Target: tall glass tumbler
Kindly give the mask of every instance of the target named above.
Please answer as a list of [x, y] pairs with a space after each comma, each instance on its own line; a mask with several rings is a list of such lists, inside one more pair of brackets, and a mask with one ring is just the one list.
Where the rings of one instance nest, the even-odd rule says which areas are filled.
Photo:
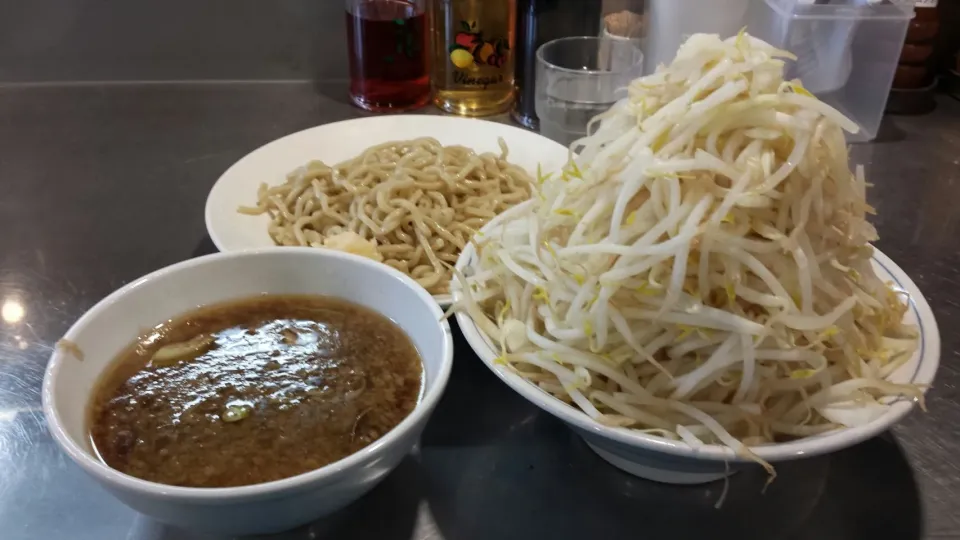
[[643, 55], [635, 40], [597, 37], [567, 37], [544, 43], [537, 51], [537, 73], [535, 106], [540, 122], [540, 134], [567, 146], [577, 139], [587, 135], [586, 128], [591, 118], [609, 109], [619, 99], [626, 96], [625, 88], [631, 80], [641, 75], [643, 67]]
[[429, 23], [426, 12], [426, 0], [346, 0], [345, 9], [350, 70], [350, 97], [356, 105], [367, 110], [382, 112], [408, 110], [422, 106], [428, 102], [430, 95], [429, 62]]

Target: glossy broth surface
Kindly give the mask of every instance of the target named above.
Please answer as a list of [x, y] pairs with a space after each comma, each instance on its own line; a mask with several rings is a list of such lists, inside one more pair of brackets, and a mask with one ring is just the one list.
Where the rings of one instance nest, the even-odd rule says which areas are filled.
[[331, 297], [265, 295], [199, 309], [150, 330], [122, 353], [102, 381], [90, 409], [90, 436], [101, 459], [111, 467], [133, 476], [168, 485], [202, 487], [240, 486], [276, 480], [307, 472], [348, 456], [383, 436], [414, 409], [422, 393], [423, 368], [418, 352], [406, 334], [389, 319], [365, 307]]

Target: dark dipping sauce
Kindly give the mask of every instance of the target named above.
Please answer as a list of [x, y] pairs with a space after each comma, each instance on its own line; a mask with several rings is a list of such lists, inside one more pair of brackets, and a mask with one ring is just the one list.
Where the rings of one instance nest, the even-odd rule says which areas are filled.
[[406, 334], [389, 319], [365, 307], [331, 297], [265, 295], [199, 309], [152, 329], [120, 355], [99, 385], [90, 410], [90, 436], [100, 457], [108, 466], [138, 478], [174, 486], [207, 487], [243, 486], [291, 477], [342, 459], [382, 437], [412, 411], [422, 395], [423, 368], [418, 352]]

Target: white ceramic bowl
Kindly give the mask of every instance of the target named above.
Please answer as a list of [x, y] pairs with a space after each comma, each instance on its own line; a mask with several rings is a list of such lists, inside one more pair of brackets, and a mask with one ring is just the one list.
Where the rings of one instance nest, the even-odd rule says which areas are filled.
[[[456, 316], [459, 327], [477, 356], [504, 382], [535, 405], [565, 422], [583, 437], [588, 445], [602, 458], [621, 469], [637, 476], [665, 483], [694, 484], [718, 480], [736, 469], [736, 463], [744, 461], [727, 447], [709, 445], [696, 449], [684, 443], [623, 428], [614, 428], [601, 425], [579, 410], [555, 398], [527, 381], [502, 364], [495, 364], [494, 360], [498, 355], [496, 346], [478, 328], [469, 315], [459, 311]], [[920, 345], [913, 358], [889, 377], [893, 382], [910, 382], [927, 387], [931, 384], [939, 364], [940, 340], [938, 329], [930, 307], [912, 280], [884, 254], [875, 249], [874, 266], [879, 276], [909, 297], [909, 308], [904, 321], [918, 327], [920, 334]], [[754, 453], [769, 463], [818, 455], [848, 447], [880, 433], [901, 419], [915, 405], [912, 400], [902, 399], [891, 405], [882, 416], [867, 424], [788, 442], [752, 447]], [[528, 202], [510, 209], [493, 220], [481, 230], [488, 237], [496, 234], [496, 229], [532, 204]], [[477, 255], [471, 243], [461, 254], [456, 267], [468, 275]], [[460, 297], [455, 292], [454, 301]]]
[[[138, 279], [108, 296], [83, 315], [63, 337], [77, 344], [85, 357], [81, 360], [59, 347], [50, 360], [43, 383], [43, 408], [52, 436], [72, 459], [116, 497], [134, 509], [163, 522], [186, 528], [229, 534], [271, 533], [303, 524], [345, 506], [375, 486], [403, 459], [416, 443], [447, 383], [452, 365], [452, 335], [439, 307], [428, 293], [407, 276], [386, 266], [357, 256], [332, 251], [303, 248], [268, 248], [260, 250], [210, 255], [176, 264]], [[261, 294], [318, 294], [340, 297], [373, 309], [395, 321], [415, 343], [424, 363], [426, 388], [422, 400], [409, 416], [375, 443], [333, 464], [291, 478], [249, 486], [225, 488], [196, 488], [167, 486], [135, 478], [108, 467], [95, 457], [88, 439], [86, 412], [97, 380], [120, 351], [134, 340], [143, 330], [202, 305]]]

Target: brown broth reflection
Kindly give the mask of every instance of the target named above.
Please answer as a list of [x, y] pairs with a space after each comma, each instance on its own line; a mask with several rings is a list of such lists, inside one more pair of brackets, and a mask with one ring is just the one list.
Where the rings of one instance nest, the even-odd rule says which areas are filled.
[[91, 438], [104, 463], [133, 476], [169, 485], [204, 487], [223, 487], [253, 484], [290, 477], [339, 460], [380, 438], [413, 410], [422, 393], [422, 365], [415, 347], [399, 327], [378, 313], [339, 299], [314, 296], [263, 296], [203, 308], [153, 329], [122, 353], [100, 385], [90, 413]]

